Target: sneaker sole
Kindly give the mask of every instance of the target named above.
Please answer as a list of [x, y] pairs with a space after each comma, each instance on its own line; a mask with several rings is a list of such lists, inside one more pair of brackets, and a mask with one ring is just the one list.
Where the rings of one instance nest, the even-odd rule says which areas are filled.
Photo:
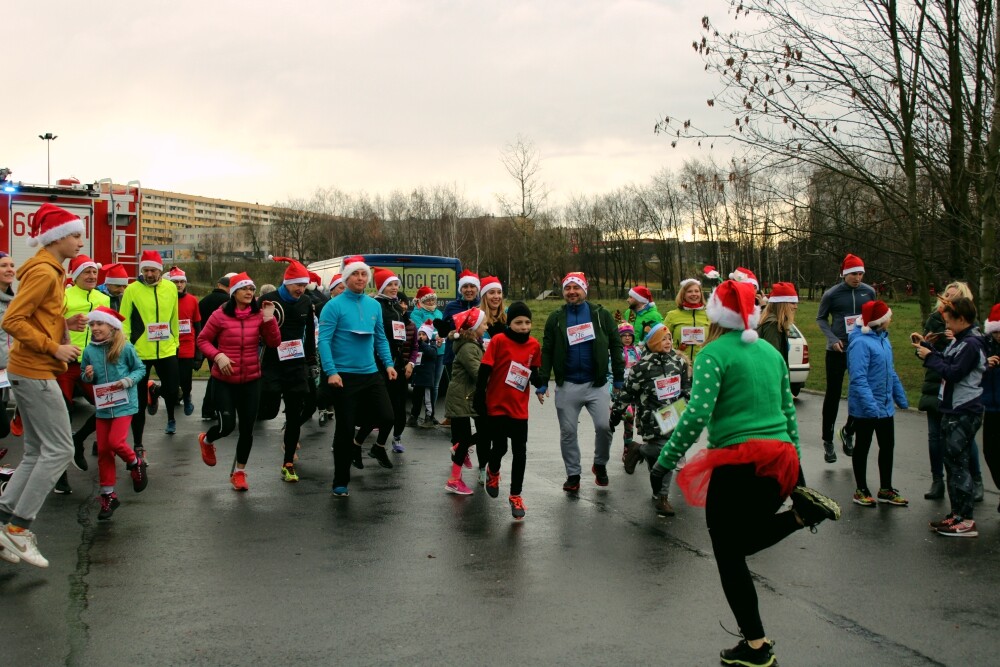
[[719, 658], [722, 665], [735, 665], [745, 667], [779, 667], [776, 657], [772, 654], [769, 661], [765, 663], [753, 663], [741, 660], [728, 660], [724, 658]]
[[796, 487], [796, 492], [803, 496], [810, 502], [824, 509], [828, 515], [828, 520], [838, 521], [841, 516], [841, 509], [838, 503], [832, 499], [811, 488], [802, 486], [803, 487]]
[[463, 491], [456, 489], [450, 487], [446, 485], [445, 490], [449, 493], [456, 495], [466, 496], [473, 495], [473, 491], [471, 489], [467, 491]]
[[961, 532], [951, 532], [940, 530], [935, 530], [940, 535], [948, 537], [956, 537], [973, 538], [979, 536], [978, 530], [973, 530]]
[[865, 507], [874, 507], [877, 503], [874, 501], [870, 502], [866, 501], [862, 501], [857, 499], [852, 498], [852, 502], [857, 505]]
[[332, 497], [339, 498], [346, 498], [350, 496], [350, 495], [349, 491], [340, 492], [332, 491], [331, 493]]
[[908, 501], [903, 502], [899, 502], [891, 500], [885, 499], [877, 499], [878, 503], [886, 504], [890, 505], [895, 506], [907, 507], [909, 505]]

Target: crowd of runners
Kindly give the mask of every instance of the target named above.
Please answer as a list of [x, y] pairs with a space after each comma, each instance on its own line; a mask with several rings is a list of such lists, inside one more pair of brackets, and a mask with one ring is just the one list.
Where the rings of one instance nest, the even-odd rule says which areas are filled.
[[[367, 455], [385, 469], [404, 451], [405, 428], [449, 426], [451, 447], [441, 473], [445, 492], [471, 496], [477, 486], [494, 499], [505, 484], [513, 519], [526, 517], [523, 489], [529, 437], [528, 402], [554, 397], [567, 494], [578, 493], [585, 475], [578, 434], [580, 412], [586, 408], [596, 434], [590, 472], [596, 486], [607, 486], [615, 429], [623, 426], [622, 462], [628, 475], [645, 461], [655, 513], [671, 517], [670, 485], [677, 485], [690, 507], [703, 505], [723, 588], [744, 640], [721, 653], [723, 664], [772, 665], [776, 660], [762, 625], [747, 557], [804, 528], [840, 518], [838, 503], [806, 485], [800, 461], [800, 436], [789, 378], [788, 341], [799, 301], [793, 283], [774, 283], [765, 296], [753, 272], [740, 266], [724, 281], [714, 266], [680, 283], [674, 308], [662, 315], [646, 286], [630, 289], [624, 318], [589, 300], [586, 275], [572, 272], [562, 279], [563, 304], [547, 317], [540, 342], [532, 336], [532, 312], [525, 302], [506, 303], [500, 279], [464, 271], [458, 278], [458, 298], [441, 306], [434, 291], [424, 286], [410, 299], [391, 270], [368, 266], [362, 256], [348, 257], [328, 285], [294, 258], [271, 258], [287, 264], [281, 284], [259, 288], [248, 273], [228, 274], [201, 300], [187, 292], [187, 276], [151, 250], [143, 251], [133, 281], [121, 265], [101, 266], [82, 254], [84, 223], [68, 211], [46, 203], [34, 217], [28, 243], [39, 251], [21, 267], [0, 252], [0, 436], [23, 436], [23, 455], [0, 496], [0, 559], [47, 567], [30, 527], [49, 493], [71, 493], [66, 468], [89, 469], [87, 441], [93, 435], [99, 483], [98, 519], [110, 520], [121, 502], [117, 486], [120, 459], [136, 494], [148, 487], [146, 416], [166, 410], [165, 434], [177, 434], [177, 412], [193, 417], [192, 374], [207, 362], [211, 371], [199, 417], [209, 427], [196, 438], [204, 465], [217, 466], [219, 442], [236, 439], [228, 484], [246, 493], [255, 422], [275, 419], [284, 405], [283, 457], [274, 477], [294, 484], [301, 428], [318, 413], [320, 425], [334, 419], [332, 496], [349, 497], [352, 471], [365, 468], [363, 444], [377, 430]], [[983, 426], [983, 455], [995, 479], [1000, 470], [997, 434], [1000, 414], [1000, 305], [992, 307], [982, 333], [969, 286], [954, 282], [941, 293], [936, 311], [910, 342], [927, 370], [919, 408], [926, 412], [932, 484], [926, 498], [949, 496], [951, 512], [929, 524], [941, 536], [975, 537], [974, 505], [984, 498], [976, 435]], [[842, 280], [823, 295], [816, 320], [827, 340], [822, 437], [825, 461], [836, 463], [835, 428], [845, 373], [849, 376], [847, 421], [838, 433], [844, 455], [851, 457], [857, 489], [851, 501], [863, 506], [909, 504], [892, 480], [894, 409], [908, 407], [887, 335], [893, 312], [865, 282], [862, 259], [848, 254], [841, 266]], [[867, 458], [873, 439], [877, 441], [879, 485], [873, 494], [867, 480]], [[75, 433], [69, 413], [79, 395], [94, 406]], [[446, 372], [449, 380], [442, 423], [437, 393]], [[686, 454], [707, 428], [707, 446], [688, 459]], [[6, 408], [12, 394], [17, 406], [9, 423]]]

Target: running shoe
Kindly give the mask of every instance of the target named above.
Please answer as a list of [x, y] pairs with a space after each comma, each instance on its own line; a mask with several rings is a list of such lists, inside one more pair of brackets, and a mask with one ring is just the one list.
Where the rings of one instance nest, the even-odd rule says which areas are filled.
[[642, 459], [641, 448], [641, 444], [633, 442], [628, 444], [624, 457], [624, 468], [626, 473], [630, 475], [633, 474], [638, 464]]
[[520, 495], [511, 495], [509, 498], [509, 503], [511, 507], [512, 515], [514, 519], [520, 520], [525, 518], [526, 508]]
[[957, 520], [961, 520], [953, 514], [950, 513], [941, 520], [933, 521], [929, 522], [929, 526], [930, 530], [935, 531], [941, 528], [949, 526]]
[[97, 519], [102, 520], [106, 520], [111, 519], [114, 512], [120, 505], [120, 502], [115, 492], [108, 494], [101, 494], [99, 497], [100, 508]]
[[932, 478], [932, 484], [929, 491], [924, 494], [924, 498], [929, 500], [942, 499], [944, 496], [945, 490], [945, 486], [943, 478]]
[[281, 474], [283, 482], [293, 483], [298, 482], [299, 478], [296, 471], [293, 463], [285, 463], [281, 469]]
[[89, 466], [85, 454], [85, 446], [83, 441], [74, 438], [73, 442], [74, 448], [73, 465], [78, 469], [82, 471], [87, 471]]
[[389, 469], [393, 468], [393, 465], [384, 446], [380, 446], [376, 444], [372, 446], [369, 452], [369, 455], [376, 459], [381, 467]]
[[902, 496], [896, 489], [892, 488], [887, 489], [879, 489], [877, 493], [877, 501], [880, 503], [885, 503], [898, 506], [908, 506], [908, 500]]
[[[207, 433], [200, 433], [198, 438], [202, 459], [205, 464], [209, 466], [215, 466], [217, 462], [215, 445], [207, 440]], [[137, 447], [137, 456], [139, 453]]]
[[392, 446], [392, 451], [395, 453], [401, 453], [405, 452], [405, 449], [399, 438], [394, 438]]
[[841, 509], [838, 503], [832, 499], [811, 488], [803, 486], [796, 486], [791, 495], [794, 511], [803, 524], [815, 532], [815, 526], [825, 520], [837, 521], [841, 516]]
[[159, 386], [151, 380], [147, 383], [147, 411], [150, 416], [156, 415], [158, 410]]
[[459, 495], [472, 495], [473, 491], [465, 484], [463, 480], [459, 478], [460, 479], [449, 479], [446, 484], [446, 491]]
[[773, 652], [773, 643], [765, 641], [761, 647], [756, 649], [752, 648], [746, 640], [742, 639], [734, 648], [721, 650], [720, 657], [723, 665], [738, 665], [744, 667], [775, 667], [777, 662]]
[[407, 418], [406, 425], [408, 427], [417, 427], [418, 425], [417, 417], [412, 414]]
[[852, 497], [852, 501], [856, 504], [868, 507], [876, 505], [876, 501], [872, 496], [868, 489], [857, 489]]
[[49, 563], [41, 554], [37, 546], [37, 539], [34, 533], [26, 529], [11, 532], [12, 526], [8, 525], [0, 529], [0, 546], [9, 550], [21, 560], [37, 567], [44, 568], [48, 567]]
[[189, 400], [184, 400], [184, 416], [190, 416], [193, 414], [195, 407], [193, 403]]
[[147, 465], [145, 461], [137, 456], [136, 462], [127, 467], [133, 482], [133, 488], [134, 492], [138, 493], [144, 490], [148, 484]]
[[72, 489], [68, 481], [68, 477], [64, 471], [63, 473], [57, 481], [53, 490], [57, 494], [67, 495], [72, 494]]
[[835, 463], [837, 460], [837, 456], [833, 442], [827, 441], [823, 441], [824, 453], [824, 460], [828, 463]]
[[11, 550], [0, 545], [0, 560], [3, 560], [13, 564], [20, 562], [20, 558]]
[[978, 537], [978, 531], [975, 522], [970, 519], [958, 519], [948, 525], [938, 528], [936, 532], [941, 535], [956, 537]]
[[853, 434], [848, 433], [846, 425], [840, 429], [839, 434], [844, 454], [849, 457], [852, 457], [854, 448], [853, 438]]
[[485, 484], [485, 489], [489, 496], [493, 498], [497, 498], [499, 494], [500, 473], [494, 473], [487, 468], [487, 478]]
[[578, 492], [580, 488], [580, 475], [570, 475], [564, 483], [563, 488], [564, 492]]
[[14, 415], [9, 425], [10, 433], [16, 437], [19, 437], [23, 435], [23, 423], [19, 411], [15, 409]]
[[176, 434], [176, 421], [172, 419], [169, 419], [165, 428], [165, 434], [171, 435]]
[[608, 486], [609, 482], [606, 465], [597, 464], [593, 464], [592, 468], [592, 472], [595, 476], [595, 483], [599, 486], [603, 487]]
[[336, 486], [332, 488], [332, 494], [334, 497], [343, 498], [349, 497], [349, 491], [347, 486]]
[[231, 483], [234, 489], [234, 490], [242, 492], [248, 491], [248, 485], [246, 475], [243, 470], [237, 470], [231, 474]]

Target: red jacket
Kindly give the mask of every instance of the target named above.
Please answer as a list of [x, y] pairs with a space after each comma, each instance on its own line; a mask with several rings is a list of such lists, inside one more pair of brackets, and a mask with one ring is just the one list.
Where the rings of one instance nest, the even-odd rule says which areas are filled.
[[213, 362], [212, 377], [220, 381], [232, 384], [241, 384], [260, 378], [261, 374], [259, 345], [262, 340], [269, 347], [277, 347], [281, 341], [280, 329], [275, 317], [264, 323], [262, 312], [238, 311], [236, 316], [229, 316], [221, 308], [212, 313], [197, 339], [197, 345], [206, 358], [214, 362], [215, 357], [222, 352], [232, 361], [232, 375], [224, 375]]
[[[187, 292], [179, 296], [178, 304], [179, 336], [178, 359], [193, 359], [195, 355], [195, 342], [197, 331], [197, 324], [201, 322], [198, 299]], [[189, 333], [184, 333], [185, 329]]]
[[[541, 363], [541, 350], [539, 342], [534, 338], [529, 336], [526, 343], [520, 344], [501, 333], [491, 338], [481, 363], [492, 368], [489, 378], [486, 393], [488, 416], [507, 416], [514, 419], [527, 420], [529, 398], [532, 392], [528, 377], [531, 371], [537, 369]], [[522, 375], [520, 379], [525, 389], [517, 389], [514, 375], [511, 371], [512, 363], [516, 363], [528, 372], [528, 375]]]

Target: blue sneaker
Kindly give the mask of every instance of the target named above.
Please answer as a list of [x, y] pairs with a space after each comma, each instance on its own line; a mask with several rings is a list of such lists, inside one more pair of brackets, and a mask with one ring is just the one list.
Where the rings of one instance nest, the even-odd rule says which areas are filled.
[[335, 497], [349, 497], [348, 487], [344, 486], [338, 486], [332, 488], [332, 495]]
[[190, 416], [193, 414], [195, 406], [190, 400], [184, 402], [184, 416]]
[[176, 420], [168, 420], [165, 430], [166, 434], [172, 435], [176, 433]]

